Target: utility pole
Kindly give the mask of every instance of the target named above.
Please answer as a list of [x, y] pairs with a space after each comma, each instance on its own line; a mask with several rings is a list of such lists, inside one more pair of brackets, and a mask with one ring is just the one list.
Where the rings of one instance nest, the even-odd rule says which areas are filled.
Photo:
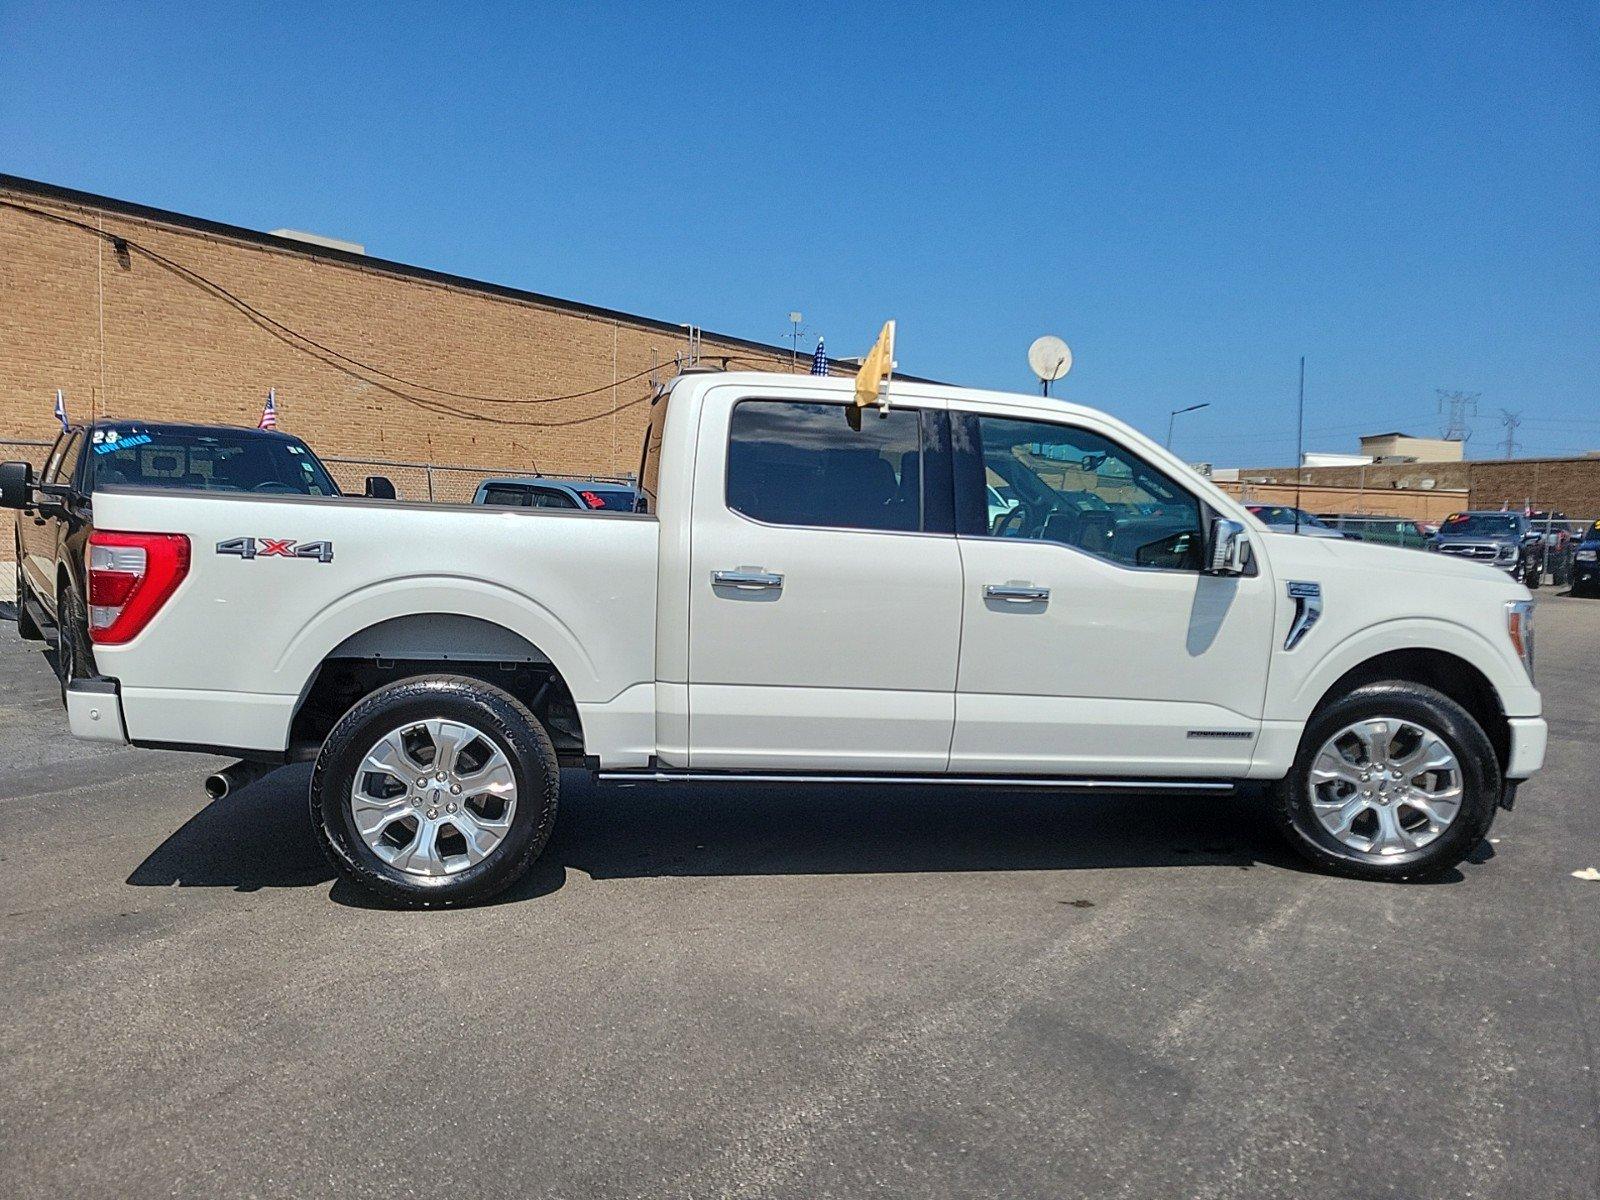
[[1521, 422], [1521, 414], [1502, 407], [1501, 411], [1501, 421], [1505, 429], [1504, 458], [1509, 459], [1514, 458], [1517, 447], [1515, 432]]
[[1464, 443], [1470, 439], [1471, 433], [1470, 420], [1477, 416], [1477, 405], [1481, 394], [1435, 389], [1439, 414], [1443, 419], [1441, 436], [1447, 440], [1458, 440]]

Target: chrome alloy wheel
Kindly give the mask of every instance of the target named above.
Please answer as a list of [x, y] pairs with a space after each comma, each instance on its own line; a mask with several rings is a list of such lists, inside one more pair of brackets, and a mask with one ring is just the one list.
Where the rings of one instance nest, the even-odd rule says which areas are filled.
[[1345, 846], [1369, 855], [1397, 855], [1421, 849], [1439, 838], [1459, 816], [1464, 798], [1462, 770], [1453, 751], [1438, 734], [1410, 720], [1379, 717], [1355, 722], [1328, 739], [1313, 761], [1307, 779], [1312, 808], [1323, 828]]
[[515, 776], [505, 752], [481, 730], [456, 720], [432, 719], [407, 724], [388, 733], [369, 749], [355, 772], [350, 800], [355, 827], [365, 842], [381, 860], [397, 870], [420, 876], [447, 876], [483, 861], [498, 849], [510, 829], [517, 801]]

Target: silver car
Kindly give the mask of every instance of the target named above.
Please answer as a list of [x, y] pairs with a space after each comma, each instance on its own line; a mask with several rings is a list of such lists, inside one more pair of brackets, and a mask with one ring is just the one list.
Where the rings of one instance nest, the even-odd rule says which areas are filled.
[[1328, 525], [1315, 516], [1303, 510], [1288, 506], [1256, 504], [1249, 504], [1245, 507], [1272, 531], [1298, 533], [1304, 536], [1343, 539], [1346, 534]]

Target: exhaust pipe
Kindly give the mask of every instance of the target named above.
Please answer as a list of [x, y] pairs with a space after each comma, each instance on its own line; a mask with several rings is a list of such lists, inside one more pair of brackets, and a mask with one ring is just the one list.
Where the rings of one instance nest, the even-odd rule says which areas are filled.
[[236, 790], [245, 787], [275, 769], [276, 764], [247, 761], [240, 761], [207, 777], [205, 781], [205, 789], [212, 800], [221, 800]]

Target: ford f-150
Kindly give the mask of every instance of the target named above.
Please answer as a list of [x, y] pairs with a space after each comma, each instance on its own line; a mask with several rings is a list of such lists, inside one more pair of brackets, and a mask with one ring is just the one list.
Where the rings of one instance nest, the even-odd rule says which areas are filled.
[[[1277, 533], [1157, 444], [1106, 414], [1054, 400], [898, 381], [861, 416], [847, 379], [735, 373], [683, 375], [653, 404], [641, 467], [639, 513], [100, 488], [86, 557], [95, 675], [69, 685], [71, 730], [84, 737], [225, 753], [244, 759], [216, 788], [282, 761], [313, 760], [310, 813], [333, 863], [349, 877], [397, 902], [424, 905], [480, 900], [513, 883], [541, 851], [552, 829], [562, 765], [586, 767], [604, 780], [795, 780], [881, 787], [912, 782], [1125, 793], [1223, 793], [1248, 780], [1268, 785], [1271, 819], [1300, 852], [1322, 867], [1373, 880], [1433, 875], [1460, 862], [1543, 759], [1547, 732], [1533, 676], [1532, 607], [1527, 589], [1490, 565], [1371, 544]], [[34, 495], [26, 466], [0, 468], [0, 498], [15, 507]]]

